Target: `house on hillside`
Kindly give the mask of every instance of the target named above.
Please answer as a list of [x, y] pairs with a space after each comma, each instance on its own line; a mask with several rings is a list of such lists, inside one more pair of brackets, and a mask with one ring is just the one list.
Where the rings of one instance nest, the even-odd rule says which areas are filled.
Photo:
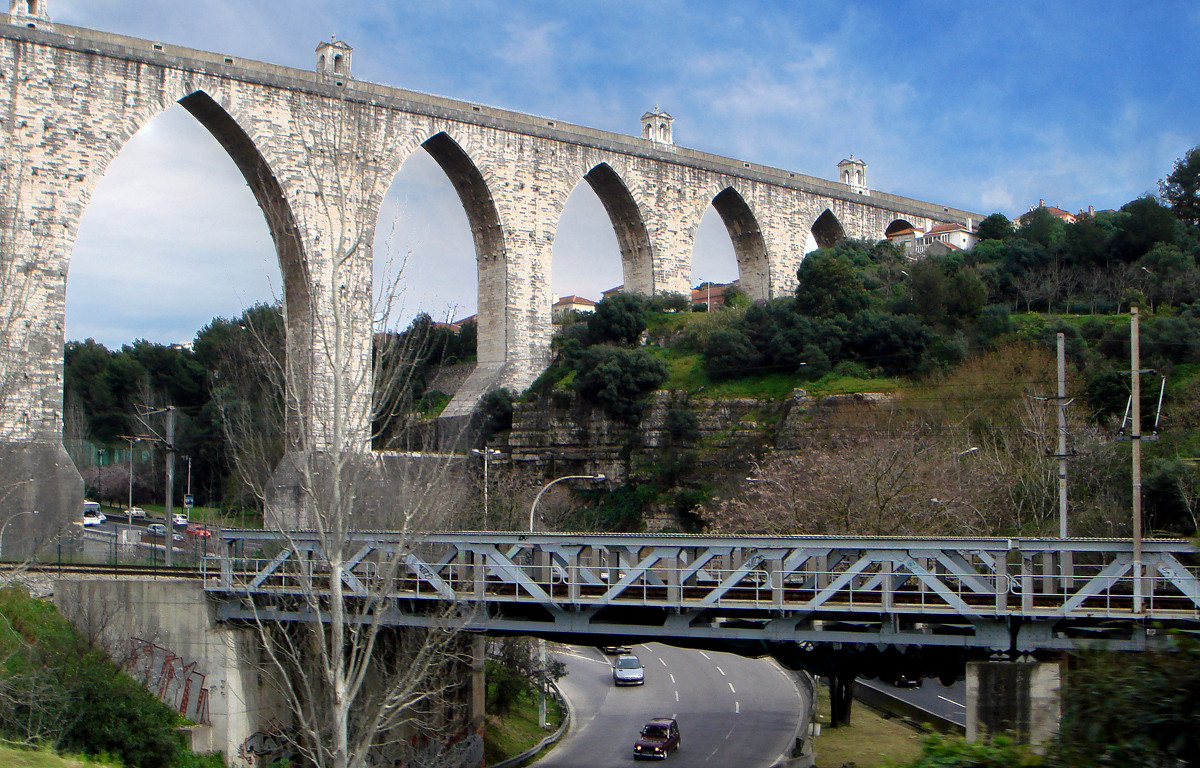
[[569, 312], [575, 312], [588, 314], [595, 311], [596, 302], [586, 298], [572, 295], [557, 299], [552, 306], [552, 321], [560, 320], [563, 316]]
[[722, 284], [704, 283], [702, 286], [691, 290], [690, 299], [693, 310], [713, 311], [724, 307], [727, 299], [726, 292], [733, 284]]
[[939, 255], [956, 251], [966, 251], [971, 249], [979, 239], [972, 221], [965, 224], [938, 224], [925, 231], [910, 226], [890, 231], [887, 236], [888, 240], [903, 247], [905, 255], [912, 259], [930, 255]]

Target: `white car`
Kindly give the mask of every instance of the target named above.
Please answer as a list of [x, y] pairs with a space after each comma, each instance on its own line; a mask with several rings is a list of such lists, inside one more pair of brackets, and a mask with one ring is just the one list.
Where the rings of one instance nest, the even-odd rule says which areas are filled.
[[617, 658], [612, 670], [614, 684], [619, 686], [624, 685], [644, 685], [644, 669], [637, 656], [631, 655], [622, 655]]
[[173, 525], [182, 525], [186, 526], [189, 522], [188, 516], [186, 514], [178, 513], [173, 513]]
[[101, 512], [96, 512], [92, 514], [86, 514], [83, 516], [82, 523], [83, 526], [95, 526], [100, 525], [106, 521], [106, 516]]
[[131, 507], [126, 510], [127, 517], [138, 519], [142, 519], [146, 517], [146, 511], [139, 507]]

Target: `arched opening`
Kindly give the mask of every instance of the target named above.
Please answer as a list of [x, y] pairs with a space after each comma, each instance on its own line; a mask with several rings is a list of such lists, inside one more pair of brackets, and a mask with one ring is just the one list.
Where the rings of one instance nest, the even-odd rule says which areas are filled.
[[841, 224], [831, 211], [827, 209], [816, 219], [811, 228], [811, 233], [818, 247], [823, 248], [831, 247], [838, 241], [845, 238], [845, 232]]
[[334, 56], [333, 65], [333, 71], [336, 73], [343, 73], [343, 57], [340, 53]]
[[[255, 303], [272, 303], [284, 290], [302, 316], [306, 305], [299, 246], [289, 228], [294, 223], [279, 186], [252, 142], [231, 117], [203, 93], [193, 93], [146, 123], [105, 167], [82, 214], [72, 250], [66, 292], [65, 340], [76, 341], [93, 338], [113, 354], [128, 344], [134, 352], [111, 356], [107, 371], [132, 371], [127, 380], [107, 375], [83, 379], [90, 386], [102, 377], [110, 390], [85, 392], [71, 383], [73, 371], [66, 370], [68, 396], [63, 441], [91, 491], [116, 483], [131, 446], [116, 434], [132, 434], [117, 416], [133, 405], [173, 405], [179, 408], [176, 445], [180, 453], [193, 456], [193, 492], [200, 506], [223, 497], [219, 439], [191, 426], [201, 393], [196, 372], [174, 368], [192, 359], [194, 339], [211, 340], [200, 332], [217, 317], [234, 320]], [[135, 451], [134, 504], [153, 499], [161, 503], [163, 454], [145, 442]], [[128, 502], [128, 490], [105, 494], [104, 502]], [[177, 505], [185, 488], [180, 476], [175, 486]]]
[[604, 291], [623, 283], [623, 291], [649, 295], [655, 290], [652, 267], [650, 241], [641, 212], [624, 182], [611, 166], [601, 162], [585, 174], [584, 178], [607, 213], [620, 255], [619, 268], [620, 281], [610, 285], [603, 285], [613, 279], [613, 274], [602, 274], [597, 277]]
[[773, 295], [772, 282], [765, 241], [755, 216], [743, 196], [731, 187], [727, 187], [714, 197], [711, 207], [718, 213], [730, 240], [742, 290], [753, 299], [769, 299]]
[[[282, 193], [252, 144], [235, 122], [204, 93], [194, 93], [150, 121], [127, 143], [100, 180], [82, 217], [71, 260], [66, 323], [67, 338], [93, 338], [113, 347], [140, 338], [163, 344], [185, 342], [215, 315], [233, 316], [256, 301], [271, 301], [280, 289], [280, 264], [299, 265], [299, 246], [287, 229], [291, 213], [280, 203]], [[262, 210], [273, 210], [264, 228]], [[284, 249], [277, 256], [271, 235]]]
[[318, 70], [322, 73], [326, 72], [327, 66], [327, 60], [325, 54], [320, 54], [318, 61]]
[[903, 219], [896, 219], [887, 226], [884, 234], [885, 238], [890, 238], [895, 235], [905, 231], [914, 229], [912, 223]]
[[27, 0], [27, 13], [31, 15], [38, 15], [38, 0]]
[[691, 298], [694, 308], [717, 309], [724, 305], [725, 286], [736, 284], [742, 288], [737, 257], [728, 229], [716, 209], [710, 204], [706, 210], [696, 230], [692, 252], [690, 285], [693, 290]]
[[426, 140], [422, 145], [449, 180], [465, 213], [474, 246], [474, 271], [461, 281], [464, 286], [476, 288], [477, 356], [479, 364], [500, 364], [506, 359], [507, 327], [507, 283], [505, 249], [497, 208], [483, 175], [473, 161], [457, 142], [443, 131]]
[[621, 248], [615, 226], [604, 204], [592, 185], [581, 180], [572, 191], [564, 205], [557, 224], [552, 251], [551, 284], [553, 296], [550, 312], [553, 321], [558, 322], [572, 313], [586, 313], [592, 311], [589, 302], [599, 302], [607, 291], [626, 285]]

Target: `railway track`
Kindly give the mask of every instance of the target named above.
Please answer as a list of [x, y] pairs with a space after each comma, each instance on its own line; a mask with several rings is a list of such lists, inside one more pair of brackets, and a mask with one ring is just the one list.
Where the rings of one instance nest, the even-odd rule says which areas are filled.
[[46, 575], [99, 576], [115, 578], [121, 576], [198, 579], [204, 576], [202, 569], [195, 567], [176, 567], [168, 568], [163, 565], [105, 564], [25, 563], [15, 564], [5, 563], [0, 565], [0, 576], [22, 573], [34, 573]]

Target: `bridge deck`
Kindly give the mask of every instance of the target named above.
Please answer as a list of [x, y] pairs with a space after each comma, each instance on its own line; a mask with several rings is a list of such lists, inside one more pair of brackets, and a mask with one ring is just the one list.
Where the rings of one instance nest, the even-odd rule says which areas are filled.
[[[1131, 540], [800, 537], [724, 537], [673, 535], [438, 533], [413, 538], [390, 532], [357, 533], [341, 578], [344, 592], [360, 604], [386, 612], [389, 622], [402, 625], [429, 624], [440, 607], [455, 606], [468, 611], [470, 628], [490, 632], [702, 639], [951, 645], [1022, 651], [1072, 648], [1092, 638], [1116, 648], [1141, 648], [1160, 626], [1200, 631], [1200, 550], [1184, 540], [1151, 540], [1144, 542], [1140, 585], [1134, 577]], [[315, 609], [307, 596], [327, 593], [332, 572], [315, 534], [233, 530], [221, 532], [225, 555], [207, 562], [206, 590], [221, 601], [221, 616], [228, 620], [299, 620]]]

